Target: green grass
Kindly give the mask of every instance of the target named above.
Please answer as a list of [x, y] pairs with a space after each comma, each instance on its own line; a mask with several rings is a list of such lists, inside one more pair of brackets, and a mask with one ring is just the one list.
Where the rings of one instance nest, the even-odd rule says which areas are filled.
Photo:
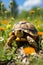
[[[0, 30], [0, 37], [3, 37], [4, 39], [4, 43], [5, 45], [8, 38], [9, 38], [9, 34], [11, 31], [14, 24], [20, 20], [18, 19], [13, 19], [15, 20], [9, 19], [8, 18], [8, 23], [7, 24], [3, 24], [2, 22], [3, 20], [0, 16], [0, 27], [2, 27], [6, 29], [4, 30]], [[0, 58], [1, 62], [3, 60], [10, 60], [12, 56], [14, 59], [16, 57], [13, 52], [15, 51], [17, 46], [15, 41], [14, 43], [13, 41], [13, 46], [15, 47], [11, 47], [13, 48], [9, 51], [10, 50], [6, 51], [4, 46], [3, 46], [1, 51], [0, 52]], [[31, 17], [30, 19], [26, 19], [26, 21], [28, 21], [29, 23], [29, 21], [34, 24], [38, 31], [42, 31], [43, 33], [43, 26], [42, 23], [43, 25], [43, 21], [38, 18], [31, 20], [30, 21]], [[33, 59], [30, 63], [30, 65], [43, 65], [43, 59], [38, 59], [40, 60]], [[12, 25], [10, 27], [7, 25]], [[7, 28], [7, 26], [8, 26], [8, 27]], [[38, 26], [39, 26], [39, 27], [38, 28]], [[2, 44], [3, 44], [3, 43], [2, 42]], [[19, 65], [19, 64], [18, 63], [18, 65]], [[41, 25], [42, 25], [42, 26], [41, 26]]]

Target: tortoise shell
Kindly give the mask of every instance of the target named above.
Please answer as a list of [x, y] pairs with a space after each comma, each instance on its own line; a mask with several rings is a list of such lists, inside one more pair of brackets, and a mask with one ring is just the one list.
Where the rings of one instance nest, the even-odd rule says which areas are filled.
[[23, 22], [19, 22], [15, 24], [12, 30], [14, 30], [11, 32], [14, 32], [16, 30], [20, 30], [24, 31], [24, 32], [34, 36], [37, 36], [37, 31], [35, 27], [32, 23], [24, 21]]

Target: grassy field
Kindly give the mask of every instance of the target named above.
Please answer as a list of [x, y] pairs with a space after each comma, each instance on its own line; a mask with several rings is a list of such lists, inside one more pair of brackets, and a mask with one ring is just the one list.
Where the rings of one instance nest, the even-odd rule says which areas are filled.
[[[43, 20], [42, 20], [38, 17], [34, 18], [36, 19], [31, 20], [31, 18], [29, 17], [25, 19], [17, 19], [12, 17], [8, 19], [3, 19], [4, 18], [0, 17], [0, 61], [9, 60], [12, 58], [15, 59], [15, 57], [18, 64], [19, 65], [21, 65], [17, 59], [16, 56], [17, 55], [13, 53], [15, 50], [17, 46], [15, 41], [13, 42], [13, 46], [11, 50], [9, 51], [10, 50], [6, 51], [5, 46], [6, 42], [9, 37], [10, 34], [9, 34], [12, 30], [13, 25], [19, 21], [23, 20], [21, 21], [25, 20], [29, 22], [33, 23], [33, 24], [36, 28], [38, 31], [42, 31], [43, 33]], [[38, 59], [38, 57], [31, 56], [33, 57], [29, 57], [29, 62], [30, 60], [29, 65], [43, 65], [43, 54], [40, 58], [40, 55]], [[43, 48], [43, 43], [42, 46]], [[43, 37], [43, 36], [42, 35], [42, 37]], [[41, 57], [42, 57], [42, 58], [41, 59]]]

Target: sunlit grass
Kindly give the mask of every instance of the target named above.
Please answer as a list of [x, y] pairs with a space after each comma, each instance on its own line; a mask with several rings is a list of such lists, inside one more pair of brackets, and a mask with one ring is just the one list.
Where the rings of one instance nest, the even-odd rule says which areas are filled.
[[[13, 25], [18, 22], [19, 22], [19, 19], [11, 18], [7, 20], [5, 19], [4, 21], [0, 16], [0, 37], [4, 38], [4, 45], [6, 44], [8, 37], [9, 39], [9, 34], [12, 30]], [[13, 52], [16, 50], [17, 44], [16, 46], [16, 42], [13, 42], [12, 46], [13, 46], [11, 50], [9, 51], [10, 50], [6, 51], [5, 47], [3, 46], [1, 51], [0, 52], [0, 59], [1, 61], [6, 60], [10, 60], [13, 56], [14, 60], [16, 56]], [[33, 23], [33, 24], [36, 28], [38, 31], [42, 31], [43, 33], [43, 21], [37, 18], [32, 20], [31, 19], [29, 16], [26, 20], [27, 21]], [[33, 64], [38, 65], [43, 65], [43, 60], [41, 59], [36, 60], [36, 58], [34, 59], [30, 62], [30, 65], [35, 65]], [[17, 58], [16, 61], [18, 61]], [[19, 65], [19, 63], [17, 64]], [[2, 42], [2, 44], [3, 44], [3, 43]], [[42, 46], [43, 48], [43, 45]], [[2, 55], [1, 56], [1, 54], [2, 54]]]

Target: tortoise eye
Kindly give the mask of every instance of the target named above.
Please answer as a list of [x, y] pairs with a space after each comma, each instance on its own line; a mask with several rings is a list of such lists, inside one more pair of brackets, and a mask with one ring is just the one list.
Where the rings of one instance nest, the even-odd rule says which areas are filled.
[[21, 30], [18, 31], [21, 32]]

